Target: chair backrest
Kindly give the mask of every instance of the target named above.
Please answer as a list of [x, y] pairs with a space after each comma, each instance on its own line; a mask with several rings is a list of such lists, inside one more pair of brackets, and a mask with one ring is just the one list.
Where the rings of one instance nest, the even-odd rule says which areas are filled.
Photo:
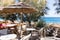
[[37, 31], [33, 31], [31, 34], [31, 36], [39, 36], [39, 32]]

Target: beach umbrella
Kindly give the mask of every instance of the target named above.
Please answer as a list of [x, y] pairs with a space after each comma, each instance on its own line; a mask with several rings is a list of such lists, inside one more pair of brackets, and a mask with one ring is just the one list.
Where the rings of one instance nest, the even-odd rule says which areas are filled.
[[60, 28], [60, 24], [51, 24], [50, 26], [57, 28]]
[[0, 9], [0, 13], [5, 14], [6, 16], [6, 14], [19, 13], [21, 14], [21, 18], [21, 20], [23, 15], [22, 14], [25, 13], [33, 13], [39, 11], [30, 5], [26, 4], [22, 2], [19, 2], [19, 3], [8, 5], [10, 6], [4, 7], [1, 11]]
[[9, 5], [9, 6], [3, 8], [0, 12], [1, 13], [29, 13], [38, 12], [36, 11], [38, 10], [33, 7], [29, 5], [22, 2], [20, 2], [18, 3]]

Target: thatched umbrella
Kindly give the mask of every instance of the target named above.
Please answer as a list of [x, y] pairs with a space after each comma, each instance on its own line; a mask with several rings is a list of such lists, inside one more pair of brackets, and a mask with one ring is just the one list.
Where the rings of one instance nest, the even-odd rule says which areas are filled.
[[60, 28], [60, 24], [50, 24], [49, 27]]
[[[20, 2], [19, 3], [10, 5], [6, 7], [2, 8], [4, 9], [0, 11], [0, 13], [5, 14], [6, 16], [6, 14], [19, 13], [21, 14], [26, 13], [33, 13], [39, 11], [30, 5]], [[22, 17], [22, 15], [20, 16]], [[21, 19], [22, 19], [23, 18], [21, 18]]]
[[13, 4], [3, 8], [4, 9], [0, 11], [0, 13], [32, 13], [37, 11], [35, 8], [27, 4], [20, 2], [21, 3]]

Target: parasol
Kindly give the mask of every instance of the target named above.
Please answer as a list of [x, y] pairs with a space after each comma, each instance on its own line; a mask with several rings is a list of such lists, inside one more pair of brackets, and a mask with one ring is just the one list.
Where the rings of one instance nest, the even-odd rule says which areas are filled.
[[29, 13], [38, 12], [36, 11], [38, 10], [33, 7], [27, 4], [20, 2], [19, 3], [10, 5], [6, 7], [3, 8], [0, 12], [1, 13]]
[[60, 24], [51, 24], [50, 26], [58, 28], [60, 28]]
[[[21, 14], [21, 18], [23, 13], [33, 13], [39, 11], [30, 5], [26, 4], [23, 2], [19, 2], [19, 3], [8, 5], [10, 6], [4, 7], [3, 6], [2, 10], [0, 10], [0, 14], [1, 13], [5, 15], [1, 15], [5, 17], [6, 15], [6, 14], [19, 13]], [[22, 18], [20, 19], [22, 20]]]

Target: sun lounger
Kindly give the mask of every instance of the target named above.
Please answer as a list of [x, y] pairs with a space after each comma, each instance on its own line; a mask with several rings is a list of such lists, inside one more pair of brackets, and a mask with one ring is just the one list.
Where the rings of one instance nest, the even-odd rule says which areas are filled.
[[4, 35], [0, 36], [0, 40], [11, 40], [16, 38], [18, 36], [15, 34], [7, 34], [9, 35]]

